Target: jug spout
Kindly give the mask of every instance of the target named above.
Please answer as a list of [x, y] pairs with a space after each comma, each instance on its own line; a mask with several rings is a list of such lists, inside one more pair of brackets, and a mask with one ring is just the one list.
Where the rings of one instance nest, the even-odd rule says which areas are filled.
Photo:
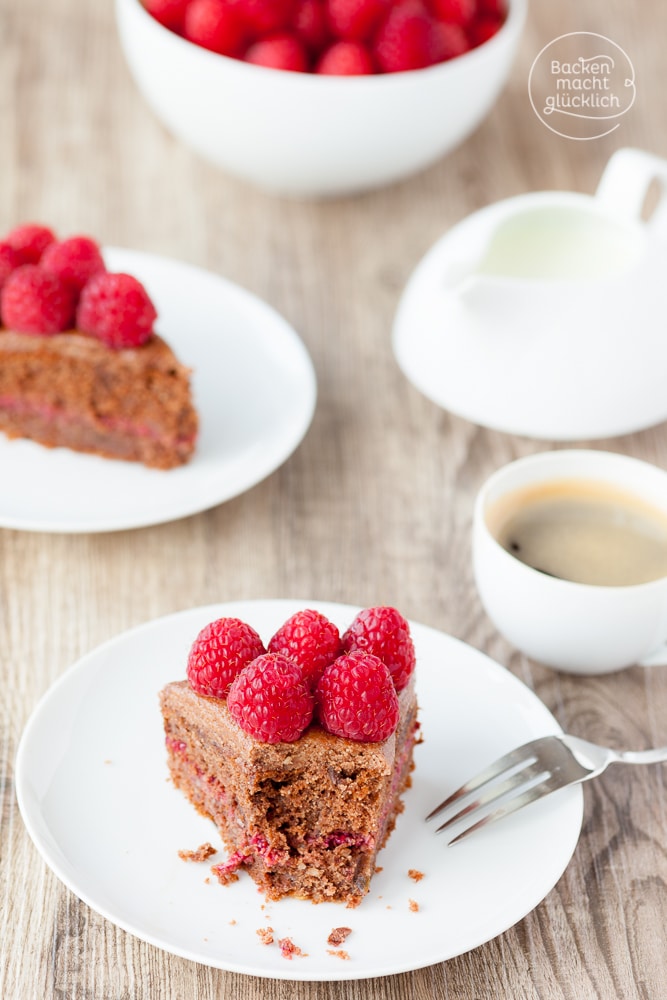
[[443, 281], [445, 289], [454, 294], [458, 294], [461, 289], [477, 274], [479, 261], [456, 261], [450, 263], [443, 275]]
[[480, 310], [492, 308], [497, 295], [497, 279], [492, 281], [485, 275], [472, 266], [458, 265], [447, 274], [445, 280], [445, 287], [448, 293], [456, 298], [464, 307], [474, 310]]

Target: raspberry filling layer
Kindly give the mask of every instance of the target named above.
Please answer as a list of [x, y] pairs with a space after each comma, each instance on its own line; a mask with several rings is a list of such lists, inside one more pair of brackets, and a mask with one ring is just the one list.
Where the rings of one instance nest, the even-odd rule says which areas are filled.
[[195, 441], [196, 433], [186, 435], [176, 434], [165, 434], [162, 429], [151, 424], [134, 422], [126, 418], [97, 415], [91, 418], [89, 413], [78, 411], [68, 411], [43, 403], [39, 403], [20, 397], [0, 396], [0, 410], [20, 416], [36, 417], [43, 420], [45, 424], [86, 424], [95, 429], [103, 428], [113, 434], [137, 437], [167, 445], [178, 444], [190, 445]]

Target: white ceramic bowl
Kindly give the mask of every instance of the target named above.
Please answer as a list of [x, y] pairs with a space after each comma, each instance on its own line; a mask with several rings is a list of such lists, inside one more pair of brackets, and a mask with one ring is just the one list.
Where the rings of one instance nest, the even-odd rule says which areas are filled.
[[122, 47], [137, 84], [149, 105], [170, 131], [204, 157], [228, 171], [272, 191], [309, 196], [343, 194], [389, 183], [425, 167], [460, 143], [488, 113], [508, 76], [525, 19], [527, 0], [510, 0], [508, 19], [498, 33], [483, 45], [446, 63], [416, 71], [367, 77], [331, 77], [266, 69], [209, 52], [168, 31], [146, 13], [139, 0], [116, 0], [116, 13]]

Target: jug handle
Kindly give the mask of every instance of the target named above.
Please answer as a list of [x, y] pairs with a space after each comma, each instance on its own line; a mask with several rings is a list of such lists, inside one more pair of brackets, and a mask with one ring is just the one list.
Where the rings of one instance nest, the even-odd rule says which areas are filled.
[[595, 197], [608, 212], [630, 221], [641, 221], [643, 209], [650, 186], [655, 181], [660, 182], [660, 199], [647, 224], [648, 228], [658, 234], [667, 237], [667, 160], [641, 150], [630, 148], [623, 148], [614, 153], [608, 162], [597, 188]]

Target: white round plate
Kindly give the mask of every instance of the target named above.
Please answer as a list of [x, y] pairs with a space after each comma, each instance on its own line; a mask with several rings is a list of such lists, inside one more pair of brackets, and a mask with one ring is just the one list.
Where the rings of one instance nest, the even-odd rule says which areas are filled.
[[[296, 980], [351, 980], [405, 972], [451, 958], [484, 943], [519, 921], [542, 900], [561, 876], [575, 848], [581, 827], [583, 795], [580, 787], [566, 789], [450, 848], [423, 818], [443, 797], [488, 762], [524, 740], [561, 731], [555, 720], [535, 695], [500, 665], [461, 642], [423, 625], [412, 625], [418, 660], [418, 692], [424, 743], [417, 748], [413, 785], [404, 795], [405, 809], [378, 860], [382, 870], [374, 876], [369, 893], [358, 908], [290, 899], [267, 904], [248, 875], [223, 888], [209, 872], [209, 864], [184, 863], [176, 852], [206, 843], [221, 844], [213, 824], [199, 815], [168, 779], [158, 692], [166, 682], [183, 677], [187, 652], [195, 635], [208, 621], [225, 614], [243, 618], [258, 629], [265, 642], [290, 614], [302, 607], [318, 607], [342, 628], [348, 626], [358, 608], [325, 603], [266, 600], [234, 603], [187, 610], [124, 633], [85, 656], [56, 683], [39, 703], [23, 734], [16, 761], [16, 786], [19, 805], [30, 836], [50, 868], [80, 899], [121, 928], [169, 952], [214, 967], [257, 976]], [[263, 946], [255, 931], [272, 926], [276, 938], [289, 937], [307, 955], [286, 960], [277, 945]], [[327, 938], [333, 928], [343, 925], [353, 929], [344, 946], [350, 960], [331, 955]], [[425, 873], [417, 884], [408, 875], [410, 868]]]
[[[433, 403], [473, 423], [499, 431], [549, 441], [576, 441], [614, 437], [650, 427], [667, 419], [667, 401], [662, 378], [667, 362], [667, 341], [659, 324], [644, 323], [642, 344], [639, 348], [630, 322], [612, 327], [599, 315], [587, 324], [559, 324], [550, 297], [535, 307], [535, 317], [528, 308], [537, 293], [517, 290], [516, 304], [477, 309], [464, 303], [464, 296], [455, 292], [457, 276], [465, 273], [466, 262], [478, 260], [491, 232], [512, 212], [516, 198], [490, 205], [464, 219], [437, 241], [415, 268], [401, 296], [393, 324], [393, 348], [397, 363], [409, 381]], [[543, 194], [529, 194], [520, 198], [525, 205], [542, 204]], [[583, 196], [569, 195], [574, 204]]]
[[316, 382], [312, 363], [301, 340], [287, 322], [263, 301], [223, 278], [184, 263], [131, 250], [110, 248], [104, 252], [108, 268], [131, 273], [144, 283], [158, 310], [157, 331], [168, 341], [183, 364], [191, 368], [194, 399], [200, 418], [200, 433], [195, 455], [187, 465], [168, 471], [150, 469], [138, 464], [77, 453], [64, 448], [48, 449], [28, 440], [9, 440], [0, 434], [0, 463], [3, 485], [0, 495], [0, 526], [16, 529], [68, 533], [113, 531], [166, 522], [208, 509], [251, 488], [280, 466], [298, 445], [309, 427], [315, 408]]

